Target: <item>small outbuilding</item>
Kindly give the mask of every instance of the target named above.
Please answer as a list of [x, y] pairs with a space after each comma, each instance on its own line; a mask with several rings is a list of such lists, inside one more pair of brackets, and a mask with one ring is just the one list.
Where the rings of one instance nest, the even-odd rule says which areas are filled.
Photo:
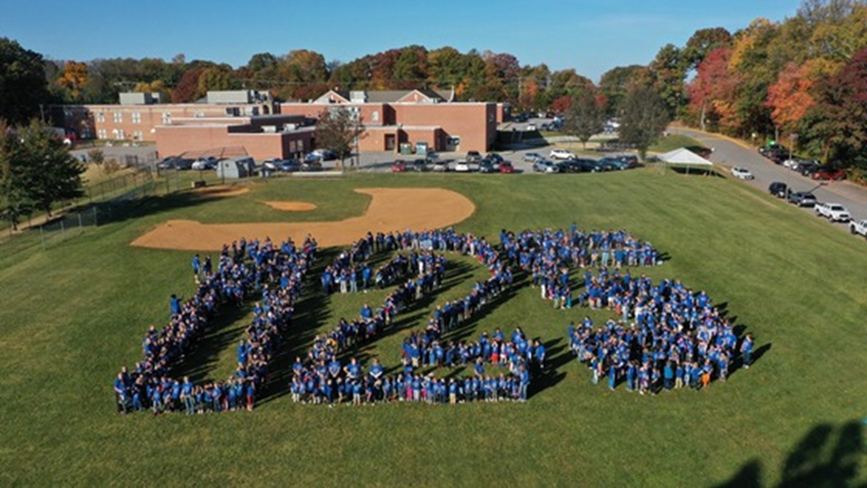
[[220, 160], [217, 167], [217, 177], [225, 179], [237, 179], [250, 177], [254, 175], [255, 171], [255, 162], [250, 156], [241, 156]]

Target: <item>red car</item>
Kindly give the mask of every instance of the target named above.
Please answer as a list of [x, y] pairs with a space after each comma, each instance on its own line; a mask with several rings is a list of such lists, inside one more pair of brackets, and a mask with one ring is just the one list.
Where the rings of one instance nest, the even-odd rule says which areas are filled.
[[402, 160], [396, 160], [391, 166], [391, 173], [405, 172], [407, 171], [406, 162]]
[[499, 172], [502, 174], [510, 174], [515, 172], [515, 170], [510, 161], [502, 161], [499, 165]]
[[846, 170], [839, 168], [823, 168], [821, 167], [811, 174], [811, 178], [818, 180], [828, 180], [832, 181], [846, 179]]

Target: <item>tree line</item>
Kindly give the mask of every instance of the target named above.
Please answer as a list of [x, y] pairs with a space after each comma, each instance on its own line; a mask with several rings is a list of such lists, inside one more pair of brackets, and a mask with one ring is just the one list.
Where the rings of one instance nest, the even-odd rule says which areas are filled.
[[163, 100], [178, 103], [193, 102], [209, 91], [245, 88], [268, 91], [281, 100], [309, 100], [332, 88], [347, 90], [379, 90], [425, 88], [454, 89], [457, 100], [509, 102], [516, 111], [551, 111], [571, 115], [576, 122], [592, 115], [592, 123], [571, 127], [575, 134], [598, 127], [598, 118], [628, 117], [631, 108], [626, 103], [649, 93], [663, 105], [669, 119], [759, 142], [771, 139], [796, 142], [796, 152], [849, 166], [867, 167], [865, 152], [865, 50], [867, 46], [867, 0], [804, 0], [795, 16], [777, 22], [759, 18], [734, 33], [720, 27], [698, 29], [684, 45], [666, 44], [647, 65], [618, 66], [604, 73], [597, 84], [572, 69], [552, 70], [545, 64], [523, 66], [513, 54], [473, 50], [463, 53], [449, 46], [432, 49], [413, 45], [364, 56], [348, 62], [328, 61], [321, 53], [300, 48], [281, 55], [268, 52], [254, 54], [245, 65], [237, 68], [207, 60], [187, 60], [181, 53], [169, 61], [153, 58], [50, 61], [8, 39], [0, 39], [0, 66], [15, 62], [20, 69], [0, 81], [0, 116], [17, 124], [39, 114], [38, 103], [116, 103], [119, 91], [161, 92]]

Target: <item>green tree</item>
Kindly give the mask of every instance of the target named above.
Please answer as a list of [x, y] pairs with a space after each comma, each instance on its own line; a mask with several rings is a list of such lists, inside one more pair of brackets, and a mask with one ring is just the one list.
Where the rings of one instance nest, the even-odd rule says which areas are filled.
[[364, 127], [358, 113], [345, 108], [334, 108], [323, 111], [316, 125], [316, 142], [319, 147], [330, 149], [336, 152], [341, 162], [341, 167], [344, 166], [345, 159], [351, 155], [357, 144], [357, 139], [363, 136]]
[[82, 181], [81, 176], [85, 170], [83, 164], [70, 154], [69, 150], [56, 136], [49, 126], [37, 120], [33, 120], [30, 124], [18, 130], [18, 136], [21, 149], [16, 156], [27, 166], [25, 180], [27, 185], [26, 194], [35, 207], [44, 211], [50, 216], [53, 205], [58, 202], [83, 197]]
[[593, 135], [600, 133], [603, 129], [605, 121], [605, 113], [603, 108], [597, 103], [597, 99], [592, 92], [585, 90], [576, 97], [574, 97], [564, 120], [564, 132], [570, 135], [574, 135], [580, 139], [586, 150], [586, 144]]
[[642, 86], [634, 86], [628, 92], [623, 102], [623, 110], [621, 118], [620, 141], [635, 145], [642, 160], [646, 158], [647, 149], [663, 134], [670, 121], [667, 106], [660, 96], [650, 88]]
[[31, 212], [34, 204], [29, 197], [27, 190], [28, 181], [27, 162], [20, 155], [22, 148], [17, 132], [0, 119], [0, 215], [9, 221], [15, 231], [22, 216]]
[[4, 37], [0, 37], [0, 118], [4, 119], [11, 124], [21, 124], [32, 118], [40, 115], [40, 104], [46, 102], [49, 98], [48, 86], [44, 68], [42, 55], [23, 48], [18, 42]]

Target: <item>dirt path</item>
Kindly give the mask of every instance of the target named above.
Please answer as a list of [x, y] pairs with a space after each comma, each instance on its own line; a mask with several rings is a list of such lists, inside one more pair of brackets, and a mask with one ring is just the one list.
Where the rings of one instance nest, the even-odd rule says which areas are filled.
[[468, 218], [475, 210], [474, 204], [466, 197], [453, 191], [442, 189], [399, 189], [371, 188], [355, 191], [372, 196], [371, 201], [364, 215], [339, 221], [292, 223], [288, 222], [258, 223], [204, 224], [189, 220], [169, 220], [133, 241], [130, 245], [153, 248], [210, 251], [219, 251], [223, 245], [244, 237], [248, 239], [269, 237], [278, 242], [290, 237], [298, 243], [309, 234], [316, 238], [320, 246], [326, 247], [347, 245], [369, 232], [403, 231], [409, 228], [419, 230], [439, 228], [455, 224]]

